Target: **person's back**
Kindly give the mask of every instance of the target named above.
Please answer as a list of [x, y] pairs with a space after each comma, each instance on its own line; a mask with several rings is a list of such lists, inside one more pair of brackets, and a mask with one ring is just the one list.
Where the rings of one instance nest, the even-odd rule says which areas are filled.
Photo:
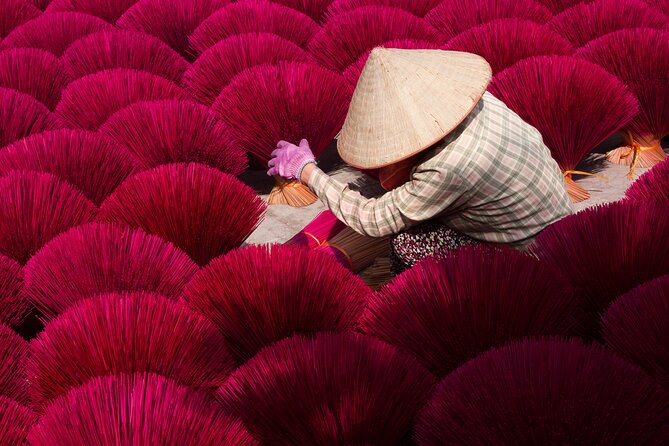
[[572, 208], [563, 177], [556, 162], [552, 158], [538, 131], [524, 121], [490, 93], [485, 93], [473, 111], [457, 129], [427, 153], [422, 163], [416, 168], [416, 172], [428, 170], [447, 170], [460, 176], [459, 197], [439, 216], [439, 220], [456, 230], [477, 239], [498, 243], [524, 244], [549, 224], [571, 213]]

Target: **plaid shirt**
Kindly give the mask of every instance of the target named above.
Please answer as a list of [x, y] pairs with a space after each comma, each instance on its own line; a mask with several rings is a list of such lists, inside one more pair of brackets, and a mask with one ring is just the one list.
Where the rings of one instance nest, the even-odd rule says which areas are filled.
[[528, 244], [546, 226], [571, 213], [573, 209], [562, 174], [537, 130], [525, 122], [491, 94], [485, 93], [475, 108], [460, 126], [427, 152], [413, 171], [409, 182], [377, 198], [368, 199], [319, 170], [315, 168], [308, 184], [341, 221], [359, 233], [375, 237], [381, 237], [398, 233], [406, 228], [426, 220], [436, 218], [451, 229], [479, 240], [521, 246]]

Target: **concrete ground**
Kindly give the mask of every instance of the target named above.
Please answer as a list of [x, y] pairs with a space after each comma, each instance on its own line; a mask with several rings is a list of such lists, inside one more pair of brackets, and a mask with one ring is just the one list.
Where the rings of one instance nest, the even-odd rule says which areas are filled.
[[[595, 171], [606, 179], [595, 177], [574, 177], [579, 184], [591, 193], [591, 198], [575, 205], [575, 210], [581, 210], [587, 207], [618, 200], [622, 197], [631, 183], [627, 177], [628, 167], [609, 164], [601, 154], [595, 153], [577, 170]], [[302, 208], [294, 208], [282, 205], [273, 205], [269, 207], [264, 221], [248, 239], [247, 244], [283, 243], [288, 240], [298, 232], [322, 211], [327, 208], [318, 200], [315, 204]], [[381, 188], [374, 180], [355, 170], [346, 166], [337, 155], [334, 146], [331, 146], [321, 160], [320, 167], [340, 181], [355, 184], [366, 196], [373, 196], [382, 192]], [[266, 199], [274, 181], [263, 172], [247, 172], [242, 178], [245, 182], [253, 187]], [[610, 148], [616, 146], [617, 140], [613, 138], [598, 148], [596, 152], [603, 153]], [[648, 169], [637, 168], [637, 177]]]

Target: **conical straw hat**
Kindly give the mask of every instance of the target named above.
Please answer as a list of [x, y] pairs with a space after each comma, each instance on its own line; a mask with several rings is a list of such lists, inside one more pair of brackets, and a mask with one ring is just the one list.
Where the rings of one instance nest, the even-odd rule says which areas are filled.
[[371, 53], [360, 77], [351, 101], [347, 117], [339, 137], [337, 145], [340, 156], [348, 164], [361, 169], [373, 169], [383, 167], [413, 156], [437, 142], [456, 128], [475, 107], [489, 84], [492, 74], [489, 64], [480, 56], [468, 53], [437, 50], [411, 50], [375, 48]]

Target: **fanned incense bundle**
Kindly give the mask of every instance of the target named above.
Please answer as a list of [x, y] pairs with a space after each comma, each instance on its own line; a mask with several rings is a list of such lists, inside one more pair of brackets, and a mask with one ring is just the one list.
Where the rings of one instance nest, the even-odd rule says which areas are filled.
[[196, 100], [208, 106], [212, 106], [217, 97], [236, 75], [248, 68], [268, 64], [272, 65], [282, 61], [307, 62], [312, 61], [311, 55], [291, 41], [271, 33], [245, 33], [224, 39], [202, 53], [185, 74], [184, 83], [186, 88]]
[[123, 29], [139, 31], [156, 36], [192, 63], [196, 53], [189, 45], [188, 37], [202, 22], [220, 8], [226, 5], [231, 0], [139, 0], [136, 4], [126, 11], [117, 21], [117, 26]]
[[26, 0], [3, 0], [0, 4], [0, 41], [13, 30], [24, 23], [37, 17], [41, 14], [41, 11]]
[[[21, 265], [15, 261], [7, 257], [0, 255], [0, 324], [4, 323], [13, 326], [20, 324], [29, 311], [29, 303], [23, 293], [23, 275]], [[0, 372], [0, 376], [5, 375]]]
[[608, 159], [614, 163], [630, 166], [630, 180], [634, 177], [634, 167], [651, 167], [665, 159], [666, 155], [662, 149], [660, 140], [669, 134], [669, 109], [666, 105], [669, 98], [669, 59], [663, 56], [669, 53], [669, 32], [646, 28], [638, 28], [613, 32], [592, 41], [577, 51], [577, 55], [600, 65], [623, 81], [639, 100], [641, 109], [635, 120], [622, 130], [626, 146], [614, 150], [608, 153]]
[[669, 18], [657, 10], [650, 7], [641, 0], [596, 0], [588, 3], [581, 3], [564, 11], [552, 18], [548, 24], [549, 28], [566, 38], [577, 48], [594, 39], [609, 33], [623, 29], [644, 27], [669, 30]]
[[[283, 5], [301, 12], [310, 17], [317, 22], [321, 22], [325, 20], [325, 14], [333, 0], [270, 0], [276, 3]], [[420, 0], [424, 2], [429, 0]]]
[[31, 134], [56, 129], [62, 127], [62, 122], [54, 115], [50, 113], [46, 106], [29, 95], [15, 90], [0, 87], [0, 148], [19, 140]]
[[143, 71], [120, 69], [111, 69], [88, 75], [71, 83], [63, 92], [62, 98], [56, 109], [56, 114], [62, 118], [64, 122], [70, 126], [87, 130], [97, 130], [110, 116], [127, 106], [137, 102], [173, 99], [188, 100], [189, 96], [181, 87], [163, 78]]
[[138, 0], [51, 0], [45, 12], [49, 13], [58, 12], [79, 12], [98, 17], [112, 24], [128, 9], [138, 2]]
[[246, 153], [232, 137], [229, 130], [208, 107], [192, 102], [173, 100], [165, 101], [141, 102], [128, 106], [112, 115], [100, 128], [100, 132], [107, 135], [121, 145], [125, 146], [140, 162], [144, 168], [148, 169], [171, 163], [194, 162], [211, 166], [232, 175], [238, 175], [247, 168]]
[[323, 333], [310, 338], [297, 336], [277, 343], [265, 349], [234, 372], [228, 382], [220, 390], [218, 396], [225, 409], [240, 417], [253, 435], [264, 444], [280, 446], [349, 444], [354, 445], [391, 445], [406, 444], [410, 440], [414, 417], [427, 400], [434, 384], [434, 378], [413, 358], [378, 340], [350, 333], [335, 334]]
[[54, 110], [60, 99], [62, 89], [69, 83], [70, 79], [63, 69], [59, 60], [49, 52], [43, 50], [30, 48], [18, 48], [0, 51], [0, 87], [13, 89], [28, 94], [47, 106], [50, 110]]
[[322, 65], [334, 71], [343, 72], [360, 57], [380, 44], [394, 40], [405, 39], [421, 40], [438, 44], [442, 44], [444, 40], [440, 33], [425, 20], [417, 17], [410, 13], [401, 9], [378, 6], [365, 6], [334, 17], [312, 39], [309, 44], [309, 50]]
[[669, 386], [669, 334], [666, 328], [666, 322], [669, 315], [669, 274], [639, 286], [616, 300], [602, 317], [602, 327], [603, 337], [607, 347], [611, 349], [627, 360], [640, 366], [668, 390]]
[[3, 446], [25, 446], [28, 433], [30, 429], [37, 420], [37, 415], [27, 407], [20, 404], [13, 400], [0, 396], [0, 436]]
[[[314, 155], [318, 158], [332, 141], [343, 125], [352, 92], [352, 88], [342, 76], [313, 64], [294, 62], [281, 62], [275, 66], [259, 66], [241, 72], [220, 94], [212, 108], [218, 113], [231, 130], [233, 135], [251, 155], [265, 166], [278, 142], [282, 140], [297, 144], [302, 138], [306, 138]], [[310, 189], [298, 182], [289, 182], [277, 177], [277, 185], [268, 198], [271, 204], [288, 204], [292, 206], [303, 206], [315, 202], [317, 198]]]
[[570, 55], [574, 52], [571, 44], [565, 39], [544, 26], [531, 21], [522, 19], [511, 18], [494, 20], [463, 32], [452, 39], [443, 48], [447, 50], [471, 52], [479, 55], [485, 58], [491, 66], [495, 75], [523, 59], [535, 56], [546, 55]]
[[34, 134], [0, 150], [0, 178], [5, 176], [16, 170], [21, 170], [50, 173], [75, 187], [97, 206], [118, 186], [127, 178], [140, 170], [140, 166], [136, 159], [125, 149], [99, 133], [68, 129], [62, 129]]
[[132, 69], [147, 72], [164, 78], [178, 84], [182, 81], [183, 74], [189, 65], [179, 54], [157, 38], [150, 35], [138, 32], [117, 30], [100, 33], [94, 33], [72, 44], [64, 54], [62, 58], [63, 67], [74, 80], [101, 71], [117, 68]]
[[[28, 400], [28, 383], [26, 379], [25, 367], [28, 354], [29, 344], [8, 326], [0, 323], [0, 397], [5, 397], [25, 404]], [[0, 439], [4, 438], [0, 434]]]
[[226, 349], [225, 340], [215, 327], [204, 316], [187, 308], [183, 303], [171, 301], [164, 297], [147, 293], [118, 293], [94, 297], [80, 302], [47, 324], [43, 332], [32, 341], [26, 364], [32, 403], [36, 410], [43, 411], [51, 401], [93, 378], [101, 376], [138, 373], [156, 373], [195, 389], [212, 392], [221, 386], [235, 365]]
[[59, 57], [63, 54], [72, 43], [91, 33], [113, 29], [112, 25], [100, 19], [87, 14], [65, 12], [67, 13], [55, 13], [43, 14], [35, 19], [25, 23], [15, 29], [0, 42], [0, 49], [11, 48], [36, 48], [45, 50]]
[[293, 9], [266, 0], [242, 0], [230, 4], [216, 12], [203, 22], [189, 37], [190, 46], [199, 53], [202, 53], [224, 39], [230, 37], [247, 33], [272, 33], [290, 41], [305, 49], [312, 36], [321, 28], [311, 18]]
[[424, 0], [420, 1], [410, 0], [333, 0], [327, 11], [327, 20], [331, 18], [358, 8], [368, 6], [380, 6], [398, 8], [411, 13], [419, 17], [425, 17], [430, 11], [441, 3], [441, 0]]
[[586, 154], [612, 134], [632, 120], [638, 112], [638, 102], [621, 81], [597, 65], [571, 57], [553, 56], [542, 56], [521, 61], [497, 75], [488, 90], [539, 131], [563, 173], [569, 194], [575, 203], [591, 197], [589, 193], [573, 181], [572, 175], [590, 173], [575, 171], [576, 167]]
[[515, 343], [486, 353], [462, 366], [444, 379], [437, 387], [430, 401], [417, 419], [415, 439], [418, 446], [491, 444], [506, 446], [522, 444], [551, 445], [565, 444], [600, 445], [662, 444], [666, 442], [669, 432], [666, 421], [669, 414], [669, 394], [638, 368], [595, 346], [585, 346], [578, 340], [541, 339]]
[[341, 267], [327, 255], [313, 253], [302, 247], [279, 245], [245, 247], [214, 260], [205, 268], [195, 275], [184, 291], [184, 299], [193, 307], [209, 318], [223, 334], [237, 363], [242, 365], [262, 349], [280, 340], [296, 334], [312, 335], [322, 331], [347, 331], [352, 330], [364, 307], [366, 295], [371, 291], [358, 278]]
[[15, 171], [0, 180], [0, 253], [20, 263], [24, 264], [46, 243], [61, 233], [73, 227], [93, 220], [98, 209], [78, 190], [50, 174], [26, 171]]
[[458, 0], [443, 0], [439, 5], [430, 11], [425, 18], [449, 40], [468, 29], [473, 28], [494, 20], [506, 18], [516, 18], [528, 20], [541, 24], [548, 22], [553, 14], [545, 7], [533, 0], [469, 0], [465, 2]]
[[669, 160], [666, 160], [657, 165], [650, 170], [639, 177], [626, 192], [626, 196], [631, 199], [641, 201], [656, 201], [665, 203], [669, 203]]
[[138, 174], [127, 180], [113, 192], [100, 208], [100, 219], [142, 229], [148, 233], [155, 234], [179, 247], [200, 265], [206, 265], [212, 259], [240, 246], [259, 224], [264, 216], [266, 204], [254, 190], [236, 178], [211, 167], [198, 164], [169, 164]]
[[548, 227], [538, 236], [532, 250], [541, 260], [553, 266], [567, 276], [587, 304], [593, 316], [606, 309], [614, 299], [640, 284], [669, 273], [669, 260], [666, 244], [658, 241], [669, 240], [669, 208], [663, 203], [642, 203], [630, 200], [626, 200], [588, 209], [564, 218]]
[[[442, 45], [422, 40], [408, 39], [401, 39], [399, 40], [394, 40], [377, 45], [377, 47], [389, 48], [412, 49], [439, 49]], [[371, 52], [371, 50], [366, 52], [361, 56], [343, 72], [343, 76], [352, 84], [355, 86]]]
[[579, 303], [568, 281], [546, 265], [517, 250], [479, 247], [463, 247], [439, 259], [429, 258], [395, 278], [369, 299], [365, 312], [359, 323], [363, 333], [378, 338], [414, 355], [436, 376], [445, 376], [466, 362], [491, 348], [501, 346], [510, 341], [527, 337], [555, 335], [569, 336], [576, 333], [580, 315]]
[[54, 239], [43, 248], [24, 268], [25, 294], [36, 307], [47, 322], [81, 300], [94, 295], [110, 292], [133, 291], [153, 292], [176, 300], [180, 296], [184, 286], [198, 269], [197, 265], [183, 252], [156, 236], [146, 234], [142, 231], [109, 224], [95, 223], [76, 227]]
[[239, 421], [233, 419], [226, 415], [218, 404], [207, 395], [155, 374], [134, 374], [95, 378], [58, 399], [50, 406], [44, 415], [29, 433], [28, 438], [30, 446], [62, 446], [85, 445], [108, 446], [152, 445], [171, 446], [259, 446]]

